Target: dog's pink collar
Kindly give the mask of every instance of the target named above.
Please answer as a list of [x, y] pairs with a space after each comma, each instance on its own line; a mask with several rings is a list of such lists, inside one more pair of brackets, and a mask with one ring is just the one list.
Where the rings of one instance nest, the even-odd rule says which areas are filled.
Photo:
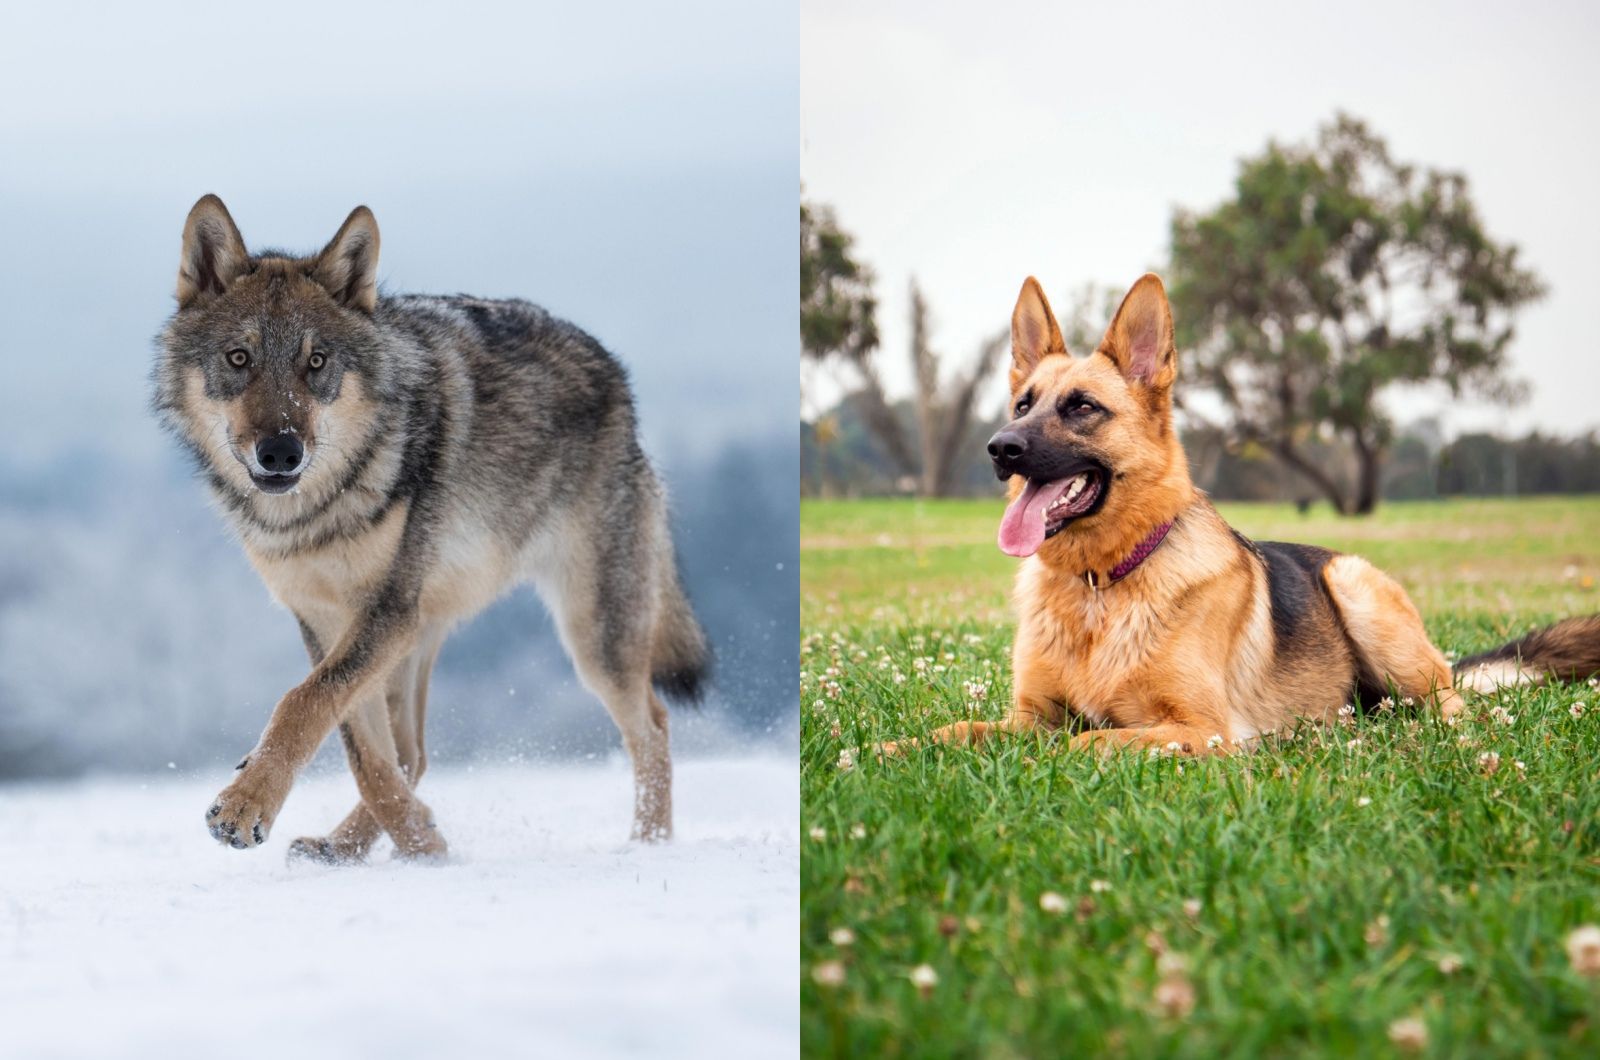
[[[1174, 524], [1172, 520], [1159, 525], [1144, 539], [1135, 548], [1132, 553], [1113, 568], [1106, 577], [1106, 585], [1121, 581], [1150, 556], [1163, 541]], [[1094, 571], [1088, 571], [1085, 577], [1091, 588], [1097, 590], [1101, 587]]]

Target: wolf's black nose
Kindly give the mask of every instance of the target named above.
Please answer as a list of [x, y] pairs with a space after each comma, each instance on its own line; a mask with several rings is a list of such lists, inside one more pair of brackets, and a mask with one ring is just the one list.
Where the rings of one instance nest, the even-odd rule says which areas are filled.
[[256, 443], [256, 458], [259, 465], [266, 473], [276, 475], [289, 475], [295, 473], [301, 463], [304, 453], [303, 446], [297, 437], [291, 433], [283, 432]]
[[1022, 432], [1014, 430], [1003, 430], [992, 437], [986, 446], [998, 477], [1004, 479], [1014, 473], [1014, 466], [1028, 451], [1028, 440]]

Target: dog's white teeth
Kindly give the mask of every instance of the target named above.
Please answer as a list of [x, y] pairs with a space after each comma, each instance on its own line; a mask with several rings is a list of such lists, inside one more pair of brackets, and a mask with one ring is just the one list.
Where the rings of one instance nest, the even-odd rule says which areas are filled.
[[1068, 502], [1072, 501], [1085, 488], [1087, 479], [1086, 474], [1081, 474], [1074, 479], [1070, 484], [1064, 499]]

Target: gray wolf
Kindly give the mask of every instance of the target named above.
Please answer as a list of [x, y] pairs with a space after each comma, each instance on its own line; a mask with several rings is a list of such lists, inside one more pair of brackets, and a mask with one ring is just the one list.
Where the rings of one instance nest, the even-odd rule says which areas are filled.
[[1009, 482], [1010, 501], [997, 534], [1002, 550], [1021, 559], [1014, 592], [1019, 624], [1013, 651], [1014, 694], [1010, 715], [999, 723], [963, 722], [936, 731], [935, 740], [970, 744], [997, 733], [1075, 728], [1074, 747], [1163, 749], [1186, 754], [1226, 753], [1302, 719], [1333, 720], [1347, 704], [1391, 695], [1431, 704], [1447, 719], [1463, 708], [1459, 689], [1490, 690], [1504, 684], [1587, 678], [1600, 670], [1600, 616], [1567, 620], [1452, 668], [1427, 637], [1418, 611], [1399, 584], [1361, 558], [1310, 546], [1249, 540], [1228, 526], [1193, 482], [1172, 418], [1172, 391], [1178, 370], [1171, 309], [1160, 279], [1146, 274], [1129, 290], [1098, 347], [1087, 357], [1072, 356], [1038, 282], [1030, 277], [1022, 288], [1012, 319], [1011, 421], [987, 443], [996, 474]]
[[579, 677], [609, 710], [632, 760], [635, 788], [633, 837], [653, 841], [671, 836], [671, 766], [666, 712], [658, 695], [696, 701], [708, 677], [709, 647], [678, 579], [663, 490], [639, 444], [631, 393], [623, 367], [586, 333], [524, 301], [381, 294], [376, 285], [380, 235], [372, 212], [357, 206], [323, 250], [306, 258], [271, 250], [250, 254], [221, 199], [209, 194], [195, 204], [184, 225], [175, 310], [159, 336], [154, 406], [203, 473], [215, 501], [273, 596], [295, 615], [313, 668], [279, 701], [258, 741], [205, 815], [211, 835], [226, 845], [243, 849], [264, 843], [295, 778], [331, 730], [338, 729], [361, 801], [328, 836], [294, 840], [290, 854], [334, 863], [362, 859], [385, 831], [401, 856], [443, 856], [448, 846], [415, 789], [426, 768], [424, 724], [431, 666], [450, 629], [520, 583], [533, 585], [547, 603]]

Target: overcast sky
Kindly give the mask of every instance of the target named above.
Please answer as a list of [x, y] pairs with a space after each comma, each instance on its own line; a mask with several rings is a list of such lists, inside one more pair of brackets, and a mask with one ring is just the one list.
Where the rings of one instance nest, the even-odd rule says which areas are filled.
[[146, 409], [152, 337], [171, 308], [182, 221], [201, 193], [221, 194], [250, 245], [316, 250], [358, 202], [373, 207], [384, 238], [379, 280], [392, 290], [529, 297], [593, 332], [631, 367], [648, 444], [658, 453], [715, 453], [735, 439], [791, 428], [797, 399], [796, 252], [797, 10], [794, 5], [688, 0], [658, 4], [390, 3], [229, 5], [161, 0], [138, 4], [10, 4], [0, 36], [0, 299], [9, 438], [0, 462], [36, 461], [83, 448], [139, 459], [176, 449], [158, 434]]
[[[935, 313], [936, 347], [964, 358], [1007, 322], [1021, 280], [1034, 273], [1057, 303], [1085, 281], [1124, 287], [1163, 258], [1173, 206], [1206, 210], [1229, 194], [1240, 156], [1259, 152], [1269, 139], [1302, 141], [1340, 108], [1367, 119], [1402, 159], [1464, 171], [1492, 236], [1517, 243], [1552, 291], [1520, 318], [1512, 371], [1533, 385], [1529, 402], [1510, 411], [1484, 403], [1452, 406], [1438, 393], [1407, 393], [1390, 404], [1403, 420], [1442, 411], [1448, 429], [1577, 430], [1600, 426], [1600, 357], [1593, 338], [1600, 269], [1597, 175], [1600, 171], [1600, 4], [1423, 4], [1351, 0], [1336, 4], [1157, 3], [1117, 4], [853, 2], [805, 0], [802, 4], [801, 170], [806, 198], [833, 205], [878, 275], [884, 364], [891, 389], [908, 390], [906, 285], [916, 275]], [[985, 408], [999, 404], [1004, 387], [997, 374]]]

